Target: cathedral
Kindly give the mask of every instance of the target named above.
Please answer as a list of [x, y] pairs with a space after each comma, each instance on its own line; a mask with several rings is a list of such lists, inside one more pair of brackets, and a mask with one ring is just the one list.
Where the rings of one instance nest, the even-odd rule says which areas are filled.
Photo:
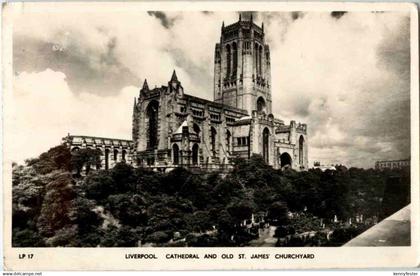
[[62, 139], [74, 150], [83, 147], [99, 148], [103, 153], [102, 167], [108, 169], [120, 161], [128, 162], [137, 167], [146, 167], [162, 171], [181, 166], [192, 169], [213, 170], [222, 170], [229, 169], [233, 158], [248, 158], [254, 154], [260, 154], [267, 164], [277, 169], [284, 168], [292, 168], [296, 170], [308, 170], [308, 150], [307, 125], [291, 121], [288, 125], [282, 120], [274, 117], [272, 111], [270, 48], [265, 42], [264, 25], [258, 27], [251, 18], [243, 21], [240, 17], [238, 22], [227, 26], [222, 25], [220, 40], [215, 46], [214, 57], [214, 102], [188, 94], [174, 71], [167, 85], [151, 89], [145, 80], [138, 97], [134, 100], [132, 123], [132, 141], [84, 136], [68, 136]]

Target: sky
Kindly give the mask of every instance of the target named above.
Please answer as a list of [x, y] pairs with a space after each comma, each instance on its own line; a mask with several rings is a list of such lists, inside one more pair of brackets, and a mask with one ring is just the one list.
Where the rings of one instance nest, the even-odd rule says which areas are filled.
[[[131, 139], [132, 105], [146, 77], [150, 87], [166, 85], [175, 69], [186, 93], [211, 100], [213, 96], [214, 45], [220, 38], [220, 29], [223, 21], [228, 25], [238, 21], [238, 12], [178, 12], [150, 11], [146, 12], [128, 12], [76, 14], [68, 13], [23, 13], [15, 19], [13, 38], [13, 71], [12, 118], [9, 122], [12, 126], [11, 159], [20, 163], [27, 158], [34, 157], [58, 144], [67, 133], [127, 139]], [[261, 12], [253, 14], [254, 21], [259, 25], [264, 21], [265, 39], [271, 51], [273, 114], [287, 122], [293, 120], [308, 124], [309, 159], [310, 167], [315, 160], [325, 164], [343, 164], [347, 166], [372, 167], [376, 160], [409, 158], [410, 152], [410, 48], [409, 14], [398, 12]]]

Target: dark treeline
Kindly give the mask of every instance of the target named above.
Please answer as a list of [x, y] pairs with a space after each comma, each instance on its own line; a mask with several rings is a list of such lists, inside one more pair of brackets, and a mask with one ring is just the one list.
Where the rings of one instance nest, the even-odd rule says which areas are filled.
[[[379, 170], [338, 167], [335, 171], [310, 170], [305, 172], [275, 170], [265, 164], [260, 156], [254, 156], [248, 160], [236, 160], [233, 170], [222, 176], [216, 173], [195, 173], [179, 168], [167, 173], [160, 173], [120, 163], [110, 170], [89, 170], [81, 175], [84, 167], [99, 167], [99, 153], [94, 150], [82, 149], [72, 155], [66, 146], [57, 146], [35, 159], [27, 160], [25, 165], [13, 164], [13, 247], [69, 246], [82, 247], [125, 247], [146, 245], [165, 246], [244, 246], [259, 235], [245, 229], [242, 223], [254, 214], [264, 214], [267, 223], [279, 226], [275, 234], [279, 237], [316, 225], [321, 218], [328, 225], [336, 216], [341, 222], [362, 214], [366, 218], [384, 218], [409, 203], [409, 170]], [[357, 233], [332, 245], [340, 245]], [[298, 219], [290, 219], [290, 214], [300, 214]], [[318, 242], [312, 246], [323, 245]], [[340, 236], [341, 231], [334, 231]], [[182, 242], [172, 243], [177, 240]]]

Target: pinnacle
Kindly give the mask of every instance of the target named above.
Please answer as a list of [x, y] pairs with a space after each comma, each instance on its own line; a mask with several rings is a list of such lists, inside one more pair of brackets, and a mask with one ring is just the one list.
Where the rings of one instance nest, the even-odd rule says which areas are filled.
[[145, 79], [143, 85], [143, 89], [148, 90], [149, 90], [148, 83], [147, 84], [147, 79]]
[[178, 82], [177, 75], [176, 76], [176, 71], [174, 70], [172, 75], [171, 80], [172, 81]]

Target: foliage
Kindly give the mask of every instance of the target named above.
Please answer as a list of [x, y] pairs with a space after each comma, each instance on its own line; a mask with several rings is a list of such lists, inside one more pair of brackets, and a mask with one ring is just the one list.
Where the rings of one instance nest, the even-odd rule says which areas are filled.
[[288, 220], [288, 211], [287, 204], [284, 202], [280, 201], [276, 201], [269, 207], [268, 212], [267, 218], [269, 222], [273, 225], [283, 225], [287, 224]]
[[76, 176], [80, 176], [82, 170], [85, 166], [86, 172], [88, 175], [92, 167], [99, 169], [101, 166], [100, 158], [102, 154], [102, 152], [98, 149], [83, 148], [81, 149], [75, 150], [71, 155], [71, 164], [72, 168], [76, 170]]
[[[281, 246], [337, 246], [341, 245], [362, 231], [370, 224], [346, 225], [345, 221], [358, 215], [363, 215], [366, 221], [385, 216], [401, 208], [409, 202], [410, 170], [379, 170], [338, 167], [336, 171], [313, 169], [303, 172], [276, 170], [266, 165], [261, 156], [255, 155], [248, 160], [235, 159], [232, 171], [224, 175], [213, 173], [197, 174], [182, 168], [177, 168], [167, 173], [160, 173], [142, 168], [135, 168], [123, 162], [108, 170], [90, 170], [99, 166], [100, 155], [96, 150], [82, 149], [72, 153], [64, 146], [57, 146], [22, 165], [13, 164], [12, 187], [12, 208], [13, 246], [51, 246], [118, 247], [137, 246], [141, 243], [151, 243], [161, 246], [241, 246], [258, 237], [258, 226], [245, 227], [244, 222], [249, 223], [253, 214], [264, 214], [265, 223], [278, 226], [275, 232]], [[340, 219], [338, 223], [331, 222], [334, 217]], [[333, 232], [327, 241], [327, 231]]]
[[72, 201], [76, 195], [73, 186], [73, 181], [69, 172], [57, 172], [50, 183], [49, 182], [46, 186], [47, 193], [45, 194], [40, 215], [37, 222], [37, 228], [42, 235], [46, 237], [50, 237], [54, 235], [56, 231], [58, 231], [67, 226], [71, 223], [70, 214], [72, 206]]

